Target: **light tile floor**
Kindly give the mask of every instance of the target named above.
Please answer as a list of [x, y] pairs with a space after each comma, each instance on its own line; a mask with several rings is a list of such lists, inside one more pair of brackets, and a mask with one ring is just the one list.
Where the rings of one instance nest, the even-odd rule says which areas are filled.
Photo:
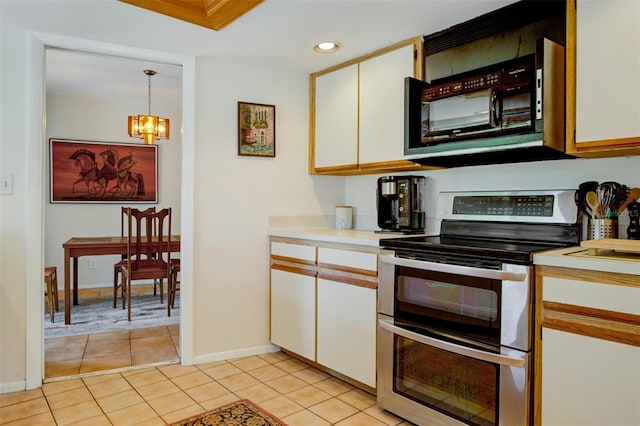
[[[122, 368], [160, 363], [179, 362], [179, 325], [174, 325], [117, 332], [101, 333], [67, 337], [49, 338], [45, 339], [45, 378], [47, 379]], [[113, 288], [109, 288], [79, 289], [79, 298], [112, 298]], [[132, 294], [138, 294], [153, 293], [153, 285], [135, 285]], [[47, 314], [45, 321], [49, 320]]]
[[91, 375], [46, 383], [40, 388], [34, 390], [0, 395], [0, 425], [164, 425], [242, 398], [248, 398], [290, 426], [339, 425], [346, 426], [411, 425], [399, 418], [377, 407], [375, 397], [281, 352], [189, 366], [174, 364]]
[[[40, 389], [0, 395], [0, 425], [163, 425], [247, 397], [291, 426], [340, 425], [345, 426], [412, 425], [377, 407], [375, 397], [281, 352], [190, 366], [180, 366], [172, 353], [154, 357], [170, 344], [176, 352], [179, 326], [139, 330], [128, 333], [107, 333], [79, 337], [65, 342], [46, 339], [46, 382]], [[164, 363], [149, 367], [137, 366], [147, 363]], [[79, 373], [77, 377], [60, 377]]]

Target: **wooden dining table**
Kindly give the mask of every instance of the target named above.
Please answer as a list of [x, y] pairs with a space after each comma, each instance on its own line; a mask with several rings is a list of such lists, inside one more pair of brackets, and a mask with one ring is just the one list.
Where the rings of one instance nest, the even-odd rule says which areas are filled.
[[[85, 256], [116, 255], [122, 255], [127, 254], [127, 238], [119, 236], [104, 236], [102, 237], [73, 237], [63, 243], [64, 257], [64, 295], [65, 317], [65, 324], [71, 324], [71, 305], [78, 305], [78, 258]], [[170, 248], [172, 253], [180, 253], [180, 235], [172, 235]], [[73, 277], [73, 303], [71, 303], [71, 277]], [[73, 262], [71, 269], [70, 267], [71, 259]]]

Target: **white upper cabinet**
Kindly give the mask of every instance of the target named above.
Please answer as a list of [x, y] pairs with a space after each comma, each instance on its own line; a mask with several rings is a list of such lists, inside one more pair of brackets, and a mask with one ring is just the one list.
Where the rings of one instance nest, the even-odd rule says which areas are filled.
[[392, 160], [402, 160], [404, 153], [404, 78], [414, 74], [413, 65], [414, 51], [413, 46], [407, 46], [402, 48], [360, 63], [360, 115], [359, 138], [359, 163], [374, 163]]
[[[575, 122], [573, 126], [567, 126], [568, 151], [587, 156], [608, 156], [636, 154], [640, 153], [640, 61], [640, 0], [569, 0], [568, 5], [568, 64], [567, 73], [569, 104], [567, 123]], [[575, 111], [570, 110], [575, 100]], [[572, 133], [575, 128], [575, 139]]]
[[578, 1], [577, 13], [577, 115], [576, 138], [577, 142], [586, 141], [634, 137], [640, 134], [640, 1], [618, 1]]
[[356, 142], [358, 135], [358, 65], [355, 64], [315, 78], [315, 101], [315, 167], [327, 167], [343, 165], [356, 165], [358, 161], [358, 147]]

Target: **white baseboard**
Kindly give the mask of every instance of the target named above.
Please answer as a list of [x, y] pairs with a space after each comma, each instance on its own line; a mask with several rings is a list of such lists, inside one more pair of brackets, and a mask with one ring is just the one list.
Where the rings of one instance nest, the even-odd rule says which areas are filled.
[[24, 391], [26, 390], [26, 381], [22, 380], [24, 381], [10, 382], [1, 382], [0, 385], [0, 394], [11, 393], [15, 392]]
[[[272, 344], [257, 346], [248, 348], [196, 356], [194, 358], [194, 364], [203, 364], [203, 363], [233, 359], [262, 354], [271, 353], [280, 351], [280, 347]], [[17, 382], [12, 382], [0, 383], [0, 394], [17, 392], [26, 390], [26, 381], [19, 381]]]
[[194, 356], [194, 364], [200, 364], [210, 362], [233, 359], [262, 354], [271, 353], [280, 351], [280, 349], [277, 345], [267, 344], [269, 345], [258, 346], [223, 352]]

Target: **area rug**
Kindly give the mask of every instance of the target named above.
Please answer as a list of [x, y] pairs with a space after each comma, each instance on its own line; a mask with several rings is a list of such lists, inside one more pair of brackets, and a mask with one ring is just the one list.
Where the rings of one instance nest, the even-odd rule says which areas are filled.
[[45, 338], [60, 337], [107, 332], [131, 330], [136, 329], [179, 324], [180, 312], [179, 291], [176, 295], [175, 307], [171, 312], [171, 317], [167, 316], [166, 296], [162, 305], [158, 295], [148, 294], [132, 295], [131, 321], [127, 321], [127, 310], [122, 308], [121, 302], [113, 309], [113, 301], [112, 297], [92, 298], [81, 298], [78, 305], [71, 307], [71, 324], [64, 325], [64, 302], [60, 300], [60, 310], [56, 312], [54, 318], [55, 322], [51, 324], [48, 312], [44, 313], [44, 332]]
[[253, 426], [287, 426], [282, 421], [259, 407], [248, 399], [242, 399], [237, 401], [186, 419], [171, 424], [168, 426], [215, 426], [213, 425], [236, 426], [244, 425]]

